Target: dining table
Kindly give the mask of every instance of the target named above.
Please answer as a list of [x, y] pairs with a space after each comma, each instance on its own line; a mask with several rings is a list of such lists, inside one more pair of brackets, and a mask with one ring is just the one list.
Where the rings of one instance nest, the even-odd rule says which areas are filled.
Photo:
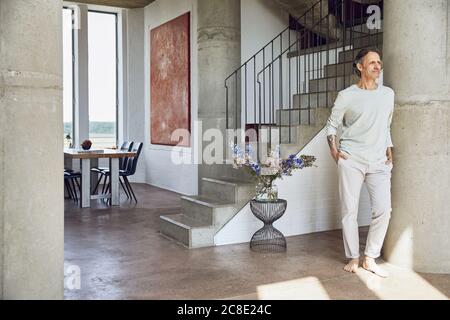
[[[80, 159], [81, 175], [81, 183], [80, 206], [83, 208], [87, 208], [91, 206], [91, 200], [107, 198], [111, 198], [111, 206], [120, 206], [119, 173], [119, 158], [135, 157], [137, 153], [132, 151], [126, 151], [115, 149], [106, 149], [86, 150], [66, 148], [64, 150], [64, 155], [65, 163], [70, 162], [74, 159]], [[98, 162], [100, 158], [105, 158], [109, 159], [109, 165], [111, 188], [111, 192], [107, 194], [101, 194], [91, 195], [91, 165], [97, 166]]]

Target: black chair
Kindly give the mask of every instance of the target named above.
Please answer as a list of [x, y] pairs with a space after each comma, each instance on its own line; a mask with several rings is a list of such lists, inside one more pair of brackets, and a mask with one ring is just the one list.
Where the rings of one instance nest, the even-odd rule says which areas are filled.
[[[141, 153], [143, 147], [143, 143], [138, 143], [129, 151], [136, 152], [136, 154], [134, 157], [130, 157], [127, 162], [127, 168], [124, 170], [119, 170], [119, 180], [121, 183], [120, 178], [123, 178], [125, 186], [131, 196], [132, 195], [137, 204], [137, 199], [131, 186], [129, 182], [128, 177], [134, 175], [136, 171], [138, 160]], [[110, 177], [110, 173], [109, 169], [101, 172], [107, 177]], [[110, 182], [110, 178], [106, 190], [108, 193], [111, 187]]]
[[76, 172], [70, 169], [64, 169], [64, 183], [68, 194], [70, 199], [71, 199], [78, 203], [77, 187], [81, 195], [81, 191], [80, 182], [77, 180], [80, 179], [81, 181], [81, 174], [80, 172]]
[[[107, 167], [93, 167], [95, 168], [91, 168], [91, 173], [96, 173], [101, 175], [97, 182], [97, 183], [92, 192], [92, 195], [96, 193], [99, 186], [103, 177], [105, 178], [103, 182], [102, 194], [103, 192], [104, 194], [106, 187], [106, 175], [102, 174], [103, 171], [107, 171], [110, 169]], [[124, 141], [120, 149], [122, 151], [131, 151], [133, 146], [133, 142], [130, 142]], [[127, 168], [129, 158], [125, 158], [119, 158], [119, 169], [124, 170]], [[128, 198], [130, 197], [122, 182], [123, 181], [120, 181], [121, 185], [125, 192]]]

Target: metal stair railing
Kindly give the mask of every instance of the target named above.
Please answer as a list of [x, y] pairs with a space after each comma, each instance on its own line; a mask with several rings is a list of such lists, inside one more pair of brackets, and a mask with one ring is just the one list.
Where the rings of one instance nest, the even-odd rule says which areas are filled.
[[283, 52], [287, 42], [285, 40], [283, 45], [283, 39], [291, 38], [291, 34], [295, 32], [298, 33], [300, 24], [307, 25], [309, 21], [313, 20], [314, 14], [319, 12], [322, 16], [325, 0], [319, 0], [301, 16], [295, 20], [296, 24], [296, 30], [291, 30], [289, 25], [263, 47], [234, 71], [225, 79], [226, 101], [226, 129], [238, 129], [242, 126], [240, 112], [242, 103], [245, 106], [244, 123], [248, 123], [251, 117], [247, 111], [250, 110], [249, 106], [253, 106], [252, 110], [256, 113], [259, 107], [257, 102], [258, 100], [256, 93], [256, 74], [275, 58], [278, 55]]
[[[351, 84], [352, 71], [348, 72], [345, 59], [341, 62], [338, 58], [341, 51], [350, 51], [353, 59], [354, 52], [360, 48], [379, 45], [379, 31], [364, 27], [368, 5], [358, 4], [348, 0], [340, 0], [328, 1], [328, 13], [323, 15], [324, 0], [320, 0], [298, 19], [295, 30], [287, 28], [260, 50], [225, 80], [227, 129], [247, 129], [250, 123], [260, 134], [262, 126], [268, 126], [268, 151], [272, 144], [272, 127], [278, 128], [278, 141], [282, 141], [282, 127], [286, 127], [288, 144], [292, 141], [292, 125], [311, 124], [311, 110], [316, 107], [331, 107], [336, 91]], [[261, 139], [257, 136], [257, 154], [259, 160]], [[301, 22], [309, 19], [309, 28], [304, 27], [300, 29]], [[335, 68], [328, 68], [334, 75], [325, 74], [325, 67], [330, 65]], [[249, 83], [253, 88], [253, 98], [249, 100]], [[266, 63], [266, 48], [271, 51], [269, 55], [271, 59]], [[292, 112], [298, 113], [296, 121], [292, 121]], [[371, 2], [382, 7], [383, 0]], [[322, 44], [321, 35], [325, 35], [326, 44]], [[257, 60], [258, 55], [262, 55], [262, 60], [258, 65]], [[249, 75], [247, 70], [252, 67], [253, 75]], [[316, 21], [316, 13], [319, 13], [320, 20]], [[287, 117], [283, 118], [282, 111], [286, 111]], [[355, 48], [356, 40], [361, 43]], [[275, 42], [278, 44], [274, 54]], [[253, 108], [248, 108], [250, 102]], [[230, 103], [232, 97], [234, 101]]]

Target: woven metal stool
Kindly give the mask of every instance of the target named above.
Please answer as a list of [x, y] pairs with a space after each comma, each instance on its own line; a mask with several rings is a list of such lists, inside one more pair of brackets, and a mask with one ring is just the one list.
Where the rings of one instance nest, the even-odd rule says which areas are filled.
[[286, 251], [287, 246], [285, 237], [279, 230], [273, 227], [273, 222], [279, 219], [285, 212], [287, 205], [287, 201], [283, 199], [279, 199], [275, 201], [270, 202], [264, 201], [251, 200], [250, 207], [253, 214], [265, 224], [262, 228], [255, 232], [250, 242], [250, 248], [252, 251], [265, 253], [276, 252], [282, 252]]

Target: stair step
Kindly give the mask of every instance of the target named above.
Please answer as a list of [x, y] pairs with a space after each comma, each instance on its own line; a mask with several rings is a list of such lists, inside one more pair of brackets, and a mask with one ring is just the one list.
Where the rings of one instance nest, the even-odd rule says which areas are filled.
[[213, 245], [214, 229], [212, 226], [205, 225], [197, 220], [189, 218], [182, 214], [174, 214], [172, 215], [160, 216], [160, 230], [161, 234], [177, 241], [189, 248], [195, 248], [209, 246]]
[[[371, 34], [363, 34], [356, 32], [353, 33], [353, 39], [348, 32], [347, 37], [345, 42], [345, 46], [352, 46], [355, 50], [360, 49], [365, 47], [376, 46], [381, 50], [382, 45], [383, 41], [383, 32], [374, 33], [373, 30]], [[335, 49], [340, 49], [344, 47], [344, 42], [340, 40], [340, 41], [331, 42], [331, 43], [311, 48], [299, 50], [301, 51], [293, 50], [287, 53], [287, 58], [295, 58], [297, 57], [320, 52], [324, 52]], [[351, 61], [352, 57], [348, 60], [343, 61]]]
[[[338, 55], [338, 59], [339, 63], [352, 62], [353, 62], [356, 56], [360, 50], [364, 47], [370, 47], [368, 46], [365, 46], [361, 47], [353, 47], [353, 49], [341, 51]], [[382, 42], [379, 42], [378, 45], [377, 49], [381, 52], [382, 52]]]
[[355, 75], [348, 75], [350, 76], [345, 76], [326, 78], [322, 78], [311, 80], [309, 82], [309, 91], [312, 92], [336, 91], [340, 91], [354, 84], [360, 79]]
[[[262, 126], [259, 136], [261, 142], [267, 142], [271, 141], [273, 143], [292, 143], [296, 141], [297, 131], [296, 126], [282, 125], [284, 126]], [[279, 139], [281, 134], [281, 140]]]
[[186, 216], [190, 218], [205, 224], [210, 225], [218, 225], [223, 222], [228, 220], [235, 211], [235, 204], [233, 201], [232, 203], [226, 200], [222, 200], [212, 199], [203, 195], [199, 196], [181, 196], [181, 212]]
[[285, 109], [277, 110], [276, 113], [277, 125], [310, 125], [315, 123], [315, 115], [314, 108], [293, 108], [291, 109]]
[[224, 177], [219, 179], [207, 178], [202, 178], [200, 189], [200, 193], [206, 197], [213, 199], [221, 199], [227, 202], [232, 203], [239, 202], [248, 201], [249, 189], [253, 194], [254, 187], [254, 183], [247, 181]]
[[293, 102], [294, 108], [308, 108], [309, 104], [313, 108], [325, 107], [333, 105], [338, 93], [337, 91], [330, 91], [328, 92], [322, 92], [299, 94], [293, 96]]
[[324, 71], [324, 76], [330, 78], [330, 77], [343, 76], [352, 75], [353, 73], [353, 62], [346, 62], [344, 63], [330, 64], [325, 66]]
[[378, 33], [365, 34], [357, 33], [353, 33], [353, 38], [349, 35], [345, 40], [345, 46], [352, 46], [353, 49], [358, 49], [370, 47], [380, 47], [383, 43], [383, 32], [376, 32]]
[[181, 200], [182, 199], [208, 207], [213, 208], [232, 205], [235, 203], [227, 200], [225, 200], [214, 198], [207, 197], [203, 195], [198, 195], [200, 196], [181, 196]]
[[280, 147], [280, 154], [283, 159], [288, 157], [292, 154], [298, 154], [299, 150], [300, 152], [300, 146], [296, 143], [292, 143], [294, 144], [281, 144]]
[[381, 45], [383, 41], [383, 33], [381, 32], [377, 32], [379, 33], [375, 33], [363, 36], [356, 36], [356, 37], [352, 39], [348, 39], [348, 44], [352, 45], [354, 49], [358, 49], [367, 47], [376, 46], [381, 46]]
[[365, 23], [358, 25], [353, 26], [351, 29], [359, 33], [363, 33], [367, 34], [372, 33], [376, 33], [383, 32], [383, 26], [384, 24], [382, 19], [381, 21], [381, 29], [370, 29], [367, 27], [367, 23]]
[[[339, 55], [338, 60], [340, 64], [345, 63], [353, 63], [356, 56], [360, 50], [361, 49], [349, 49], [351, 50], [347, 50], [339, 52]], [[377, 48], [381, 51], [379, 52], [382, 52], [381, 48]]]
[[170, 221], [174, 224], [180, 227], [187, 229], [197, 228], [204, 227], [211, 227], [211, 226], [200, 221], [192, 218], [180, 213], [181, 214], [177, 214], [165, 215], [160, 216], [162, 220]]
[[[331, 108], [315, 108], [314, 110], [317, 123], [314, 125], [295, 125], [291, 127], [294, 129], [294, 127], [297, 134], [296, 136], [291, 136], [293, 142], [289, 143], [281, 143], [281, 144], [277, 142], [278, 138], [273, 140], [271, 144], [267, 143], [261, 143], [258, 148], [260, 155], [260, 160], [263, 161], [266, 159], [269, 149], [274, 149], [278, 144], [280, 147], [280, 152], [283, 159], [291, 154], [296, 154], [302, 150], [318, 132], [322, 129], [329, 117], [331, 112]], [[256, 145], [254, 148], [256, 149]]]

